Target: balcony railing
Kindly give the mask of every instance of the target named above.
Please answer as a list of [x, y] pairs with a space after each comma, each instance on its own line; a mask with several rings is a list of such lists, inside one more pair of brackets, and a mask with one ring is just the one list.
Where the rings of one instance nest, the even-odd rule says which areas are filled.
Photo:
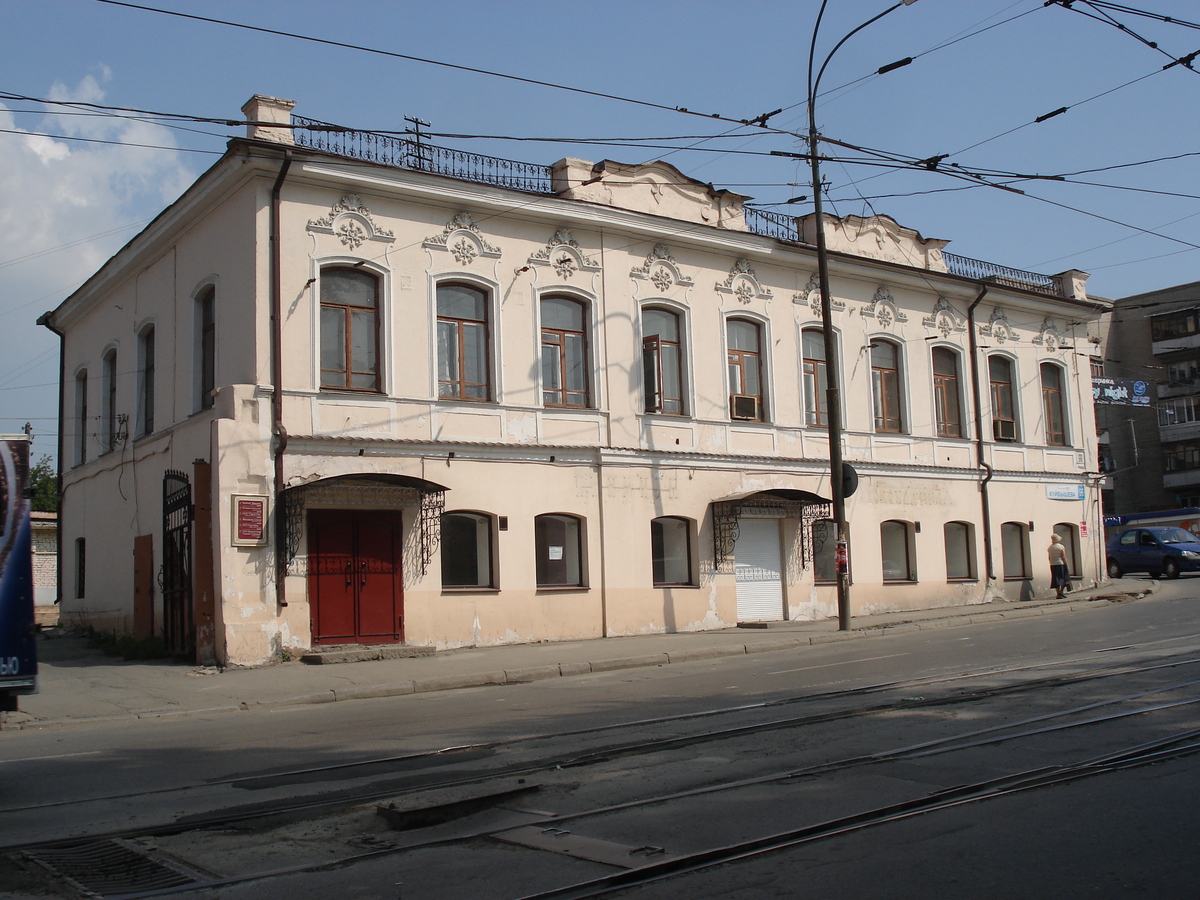
[[967, 258], [943, 251], [943, 258], [951, 274], [983, 281], [989, 281], [1002, 285], [1060, 297], [1066, 295], [1060, 278], [1011, 268], [988, 262]]
[[450, 149], [416, 141], [410, 138], [344, 129], [314, 120], [293, 115], [293, 133], [297, 145], [331, 154], [380, 164], [424, 171], [469, 181], [540, 194], [552, 194], [550, 167]]

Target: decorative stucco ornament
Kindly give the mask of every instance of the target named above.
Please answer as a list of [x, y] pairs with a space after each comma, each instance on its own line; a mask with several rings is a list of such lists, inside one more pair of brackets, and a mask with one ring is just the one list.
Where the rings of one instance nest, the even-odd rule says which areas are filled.
[[890, 328], [894, 322], [901, 323], [907, 322], [907, 315], [897, 305], [888, 287], [884, 285], [877, 289], [870, 303], [860, 308], [860, 314], [865, 318], [875, 318], [884, 328]]
[[682, 274], [678, 265], [665, 244], [657, 243], [646, 257], [642, 265], [631, 270], [630, 277], [639, 280], [649, 280], [659, 293], [665, 293], [674, 287], [691, 287], [695, 282]]
[[460, 211], [445, 225], [441, 233], [426, 238], [423, 243], [424, 248], [450, 252], [459, 265], [468, 266], [479, 258], [498, 259], [501, 255], [500, 249], [488, 242], [470, 214]]
[[567, 228], [559, 228], [544, 247], [529, 257], [528, 261], [531, 266], [550, 266], [561, 280], [570, 279], [577, 271], [598, 272], [601, 268], [593, 258], [586, 256]]
[[749, 303], [755, 299], [770, 300], [773, 295], [771, 291], [761, 285], [748, 259], [743, 258], [736, 260], [725, 281], [716, 283], [715, 288], [719, 293], [733, 294], [743, 303]]
[[393, 232], [379, 226], [368, 209], [357, 194], [345, 194], [340, 201], [334, 204], [326, 216], [310, 220], [307, 225], [307, 230], [312, 233], [335, 235], [342, 244], [352, 250], [369, 241], [391, 243], [395, 240]]

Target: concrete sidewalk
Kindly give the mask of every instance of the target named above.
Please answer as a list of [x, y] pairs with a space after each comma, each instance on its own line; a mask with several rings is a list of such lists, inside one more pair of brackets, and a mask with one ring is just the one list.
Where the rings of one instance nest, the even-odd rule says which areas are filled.
[[39, 694], [20, 697], [20, 712], [0, 713], [0, 729], [49, 727], [114, 719], [158, 717], [200, 712], [230, 712], [534, 681], [598, 672], [800, 648], [811, 645], [913, 631], [1085, 610], [1141, 597], [1153, 591], [1157, 583], [1146, 581], [1120, 589], [1109, 586], [1075, 592], [1068, 599], [995, 603], [855, 617], [852, 631], [838, 632], [836, 619], [807, 622], [779, 622], [764, 628], [746, 627], [696, 633], [664, 634], [441, 651], [431, 656], [316, 665], [293, 662], [258, 668], [220, 670], [161, 661], [125, 662], [86, 647], [85, 639], [49, 631], [39, 640]]

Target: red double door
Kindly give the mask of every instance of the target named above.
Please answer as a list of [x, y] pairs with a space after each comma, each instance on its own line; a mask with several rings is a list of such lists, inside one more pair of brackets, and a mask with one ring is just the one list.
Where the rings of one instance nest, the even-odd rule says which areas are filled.
[[308, 513], [308, 582], [313, 644], [372, 643], [395, 643], [403, 640], [402, 518], [398, 512], [368, 512], [333, 510], [313, 510]]

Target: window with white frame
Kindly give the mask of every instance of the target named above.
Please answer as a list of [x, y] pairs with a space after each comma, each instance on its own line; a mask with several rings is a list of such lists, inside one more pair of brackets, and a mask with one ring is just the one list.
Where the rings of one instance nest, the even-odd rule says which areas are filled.
[[642, 310], [643, 349], [642, 354], [645, 397], [644, 412], [683, 416], [685, 412], [683, 393], [683, 373], [681, 317], [673, 311], [658, 307], [647, 307]]
[[379, 366], [379, 279], [372, 273], [349, 267], [327, 267], [320, 272], [320, 349], [321, 387], [327, 389], [369, 391], [378, 391], [380, 387]]
[[1019, 441], [1019, 433], [1017, 428], [1013, 368], [1012, 361], [1005, 357], [993, 354], [988, 360], [993, 430], [993, 438], [998, 441]]
[[488, 314], [489, 295], [481, 289], [466, 284], [448, 283], [437, 286], [437, 319], [438, 397], [446, 399], [485, 401], [490, 399], [489, 372], [489, 337]]
[[807, 328], [802, 330], [801, 340], [802, 348], [802, 371], [805, 417], [805, 423], [810, 426], [828, 427], [828, 364], [826, 357], [823, 331], [819, 329]]
[[932, 352], [932, 362], [934, 389], [936, 433], [938, 437], [946, 437], [957, 438], [963, 435], [960, 400], [959, 375], [959, 358], [957, 353], [945, 347], [935, 347]]
[[583, 302], [565, 296], [546, 296], [540, 300], [541, 326], [541, 363], [543, 404], [547, 406], [575, 408], [587, 408], [591, 406], [587, 325], [587, 308]]
[[1067, 446], [1068, 436], [1066, 424], [1066, 411], [1064, 401], [1064, 373], [1061, 367], [1053, 363], [1041, 363], [1040, 370], [1046, 444], [1056, 446]]
[[730, 395], [730, 416], [736, 420], [764, 421], [764, 402], [761, 328], [758, 323], [747, 319], [731, 318], [726, 322], [727, 338], [727, 359]]
[[872, 382], [872, 396], [874, 408], [874, 427], [876, 432], [899, 433], [903, 431], [900, 355], [899, 347], [893, 342], [883, 339], [870, 341], [870, 355]]

